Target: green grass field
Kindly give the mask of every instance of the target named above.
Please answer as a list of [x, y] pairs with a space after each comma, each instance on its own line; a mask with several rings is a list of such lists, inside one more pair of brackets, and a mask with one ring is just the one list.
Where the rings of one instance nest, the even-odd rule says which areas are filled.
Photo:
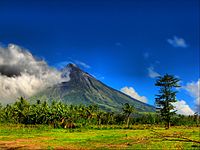
[[7, 125], [3, 124], [5, 125], [0, 125], [0, 149], [199, 149], [200, 147], [200, 133], [198, 127], [173, 127], [168, 130], [160, 127], [146, 127], [141, 125], [139, 126], [133, 126], [132, 129], [112, 129], [111, 125], [109, 128], [110, 129], [102, 127], [101, 129], [96, 128], [92, 129], [54, 129], [50, 127], [46, 126], [30, 126], [26, 127], [22, 125]]

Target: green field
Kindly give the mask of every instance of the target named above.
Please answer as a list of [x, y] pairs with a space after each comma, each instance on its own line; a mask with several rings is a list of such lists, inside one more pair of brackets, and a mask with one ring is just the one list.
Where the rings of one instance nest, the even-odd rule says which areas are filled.
[[199, 128], [197, 127], [173, 127], [168, 130], [163, 129], [165, 128], [140, 125], [141, 126], [132, 126], [132, 129], [117, 129], [111, 126], [109, 128], [103, 127], [100, 128], [96, 127], [88, 129], [84, 128], [85, 129], [56, 129], [46, 126], [35, 126], [13, 125], [4, 125], [6, 124], [0, 126], [0, 149], [200, 149]]

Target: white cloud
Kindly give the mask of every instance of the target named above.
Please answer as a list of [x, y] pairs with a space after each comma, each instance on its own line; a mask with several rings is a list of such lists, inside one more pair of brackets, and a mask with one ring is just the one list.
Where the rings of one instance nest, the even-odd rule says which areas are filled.
[[132, 97], [133, 98], [134, 98], [142, 102], [147, 103], [147, 98], [145, 96], [141, 96], [137, 93], [133, 87], [128, 87], [126, 86], [122, 88], [121, 89], [120, 91]]
[[180, 38], [176, 36], [174, 36], [173, 39], [167, 39], [167, 42], [174, 47], [177, 47], [175, 48], [179, 47], [184, 48], [188, 47], [188, 46], [183, 38]]
[[56, 68], [61, 69], [62, 69], [68, 65], [66, 64], [72, 63], [74, 62], [68, 61], [61, 61], [63, 62], [59, 62], [54, 65]]
[[76, 64], [83, 67], [87, 69], [91, 68], [92, 67], [84, 62], [77, 60], [74, 61], [75, 63]]
[[197, 111], [199, 111], [200, 107], [199, 109], [200, 105], [200, 79], [198, 79], [195, 83], [194, 81], [186, 84], [186, 86], [183, 86], [183, 90], [184, 89], [189, 93], [191, 97], [193, 97], [195, 101], [194, 101], [197, 107]]
[[82, 67], [88, 69], [92, 67], [84, 62], [77, 60], [71, 60], [69, 61], [63, 61], [56, 64], [55, 65], [56, 68], [61, 69], [65, 67], [66, 65], [70, 63], [75, 64], [80, 67]]
[[53, 68], [49, 67], [45, 61], [36, 59], [28, 50], [24, 49], [19, 46], [13, 44], [9, 44], [8, 47], [1, 47], [0, 45], [0, 102], [5, 103], [9, 103], [15, 100], [17, 97], [22, 96], [28, 97], [31, 96], [40, 91], [46, 87], [51, 86], [64, 80], [67, 81], [69, 80], [69, 76], [64, 79], [61, 78], [61, 72], [60, 72]]
[[194, 112], [184, 100], [179, 100], [181, 101], [178, 101], [174, 103], [173, 102], [173, 106], [175, 106], [175, 110], [178, 110], [176, 112], [177, 114], [188, 115], [194, 115]]
[[148, 72], [148, 76], [151, 78], [155, 78], [161, 75], [155, 71], [153, 66], [149, 66], [151, 67], [147, 68]]

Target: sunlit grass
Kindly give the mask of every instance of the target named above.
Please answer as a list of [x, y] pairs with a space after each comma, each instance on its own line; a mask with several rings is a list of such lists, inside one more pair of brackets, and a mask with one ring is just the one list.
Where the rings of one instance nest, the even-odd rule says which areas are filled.
[[80, 129], [55, 129], [48, 126], [35, 126], [13, 125], [0, 125], [0, 148], [20, 148], [24, 149], [28, 148], [55, 149], [59, 148], [84, 149], [103, 149], [101, 148], [108, 149], [158, 149], [200, 149], [199, 131], [199, 127], [173, 127], [168, 130], [163, 129], [165, 128], [152, 126], [147, 128], [141, 127], [137, 129], [137, 126], [132, 126], [132, 129], [112, 129], [112, 127], [102, 128], [94, 127], [94, 129], [78, 128]]

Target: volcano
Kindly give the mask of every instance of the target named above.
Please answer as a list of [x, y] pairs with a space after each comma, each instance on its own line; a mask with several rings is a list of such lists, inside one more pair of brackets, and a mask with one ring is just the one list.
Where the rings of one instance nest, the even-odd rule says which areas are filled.
[[69, 81], [60, 83], [46, 89], [35, 96], [32, 98], [36, 99], [40, 99], [42, 101], [46, 101], [50, 102], [54, 100], [63, 102], [64, 103], [69, 104], [73, 104], [77, 105], [81, 104], [86, 105], [95, 104], [99, 106], [102, 110], [109, 111], [121, 111], [122, 105], [126, 103], [128, 103], [132, 105], [136, 108], [137, 111], [142, 112], [152, 112], [156, 109], [152, 106], [142, 102], [127, 95], [106, 85], [100, 81], [96, 79], [91, 75], [90, 74], [85, 72], [75, 65], [70, 63], [66, 67], [62, 69], [62, 78], [64, 78], [68, 76], [70, 76], [70, 80]]

